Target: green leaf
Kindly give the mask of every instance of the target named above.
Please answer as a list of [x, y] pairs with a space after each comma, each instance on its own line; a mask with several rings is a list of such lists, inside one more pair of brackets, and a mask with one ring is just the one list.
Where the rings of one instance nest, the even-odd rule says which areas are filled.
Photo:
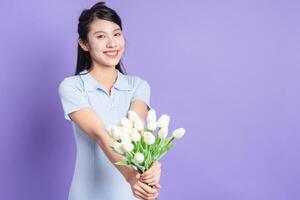
[[159, 160], [168, 152], [166, 151], [160, 155], [157, 160]]
[[127, 161], [121, 161], [113, 163], [117, 165], [127, 166], [131, 166], [131, 164]]

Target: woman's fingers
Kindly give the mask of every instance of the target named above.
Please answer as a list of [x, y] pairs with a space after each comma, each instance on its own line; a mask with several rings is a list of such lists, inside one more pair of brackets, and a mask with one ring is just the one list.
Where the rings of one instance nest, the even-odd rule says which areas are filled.
[[154, 175], [152, 175], [147, 178], [141, 178], [141, 181], [145, 183], [150, 183], [150, 180], [156, 179], [158, 175], [152, 174]]
[[140, 192], [136, 190], [135, 192], [134, 192], [136, 197], [137, 197], [141, 200], [147, 199], [147, 197], [143, 194]]
[[147, 171], [142, 174], [142, 178], [147, 179], [152, 178], [151, 176], [154, 174], [160, 173], [161, 171], [161, 164], [157, 161], [155, 161], [152, 165]]
[[132, 191], [134, 196], [140, 200], [150, 200], [155, 199], [158, 195], [158, 191], [159, 189], [155, 187], [151, 188], [151, 187], [144, 183], [139, 180], [140, 178], [139, 173], [135, 174], [133, 174], [133, 176], [129, 179], [129, 183], [131, 186]]
[[[135, 190], [137, 190], [137, 195], [145, 199], [153, 199], [157, 197], [158, 196], [158, 192], [161, 187], [159, 184], [159, 182], [161, 174], [161, 164], [157, 161], [153, 163], [151, 167], [138, 178], [140, 180], [137, 185], [141, 187]], [[153, 188], [150, 186], [153, 185]]]
[[142, 180], [145, 180], [153, 178], [157, 175], [155, 173], [154, 175], [154, 171], [152, 174], [150, 174], [146, 176], [142, 176]]
[[155, 176], [154, 177], [147, 180], [142, 179], [143, 182], [149, 184], [150, 185], [154, 185], [158, 183], [159, 183], [160, 178], [160, 174], [159, 174]]
[[149, 169], [141, 175], [141, 177], [143, 181], [145, 180], [154, 178], [157, 174], [161, 174], [161, 164], [157, 161], [155, 161], [151, 167], [149, 168], [151, 169]]
[[163, 187], [158, 183], [153, 185], [157, 190], [159, 190]]
[[155, 179], [148, 184], [148, 185], [153, 186], [159, 183], [159, 180], [157, 179]]
[[157, 171], [156, 170], [161, 168], [161, 164], [157, 161], [155, 161], [147, 171], [142, 174], [143, 177], [144, 175], [144, 177], [149, 175], [153, 173], [153, 171]]
[[138, 181], [138, 185], [148, 194], [155, 194], [159, 191], [156, 189], [152, 188], [148, 185], [147, 185], [142, 182]]
[[143, 191], [139, 190], [139, 192], [140, 192], [144, 195], [149, 198], [155, 198], [158, 194], [158, 190], [154, 188], [152, 188], [149, 186], [139, 181], [138, 185], [140, 186]]
[[137, 199], [138, 200], [144, 200], [142, 196], [140, 196], [135, 193], [134, 195]]
[[159, 169], [159, 171], [157, 173], [150, 176], [148, 177], [150, 178], [141, 178], [140, 180], [145, 183], [153, 185], [154, 182], [155, 184], [159, 182], [161, 174]]
[[157, 197], [158, 195], [158, 193], [156, 189], [152, 189], [152, 188], [139, 181], [133, 186], [133, 192], [135, 196], [142, 199], [143, 200], [153, 199]]

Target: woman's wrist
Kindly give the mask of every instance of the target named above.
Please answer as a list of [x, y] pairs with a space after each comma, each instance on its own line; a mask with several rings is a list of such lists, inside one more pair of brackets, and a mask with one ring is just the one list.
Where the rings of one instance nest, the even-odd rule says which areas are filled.
[[126, 174], [125, 178], [128, 183], [132, 183], [132, 181], [134, 181], [139, 178], [136, 176], [138, 175], [138, 171], [131, 167], [132, 168], [126, 167], [129, 169]]

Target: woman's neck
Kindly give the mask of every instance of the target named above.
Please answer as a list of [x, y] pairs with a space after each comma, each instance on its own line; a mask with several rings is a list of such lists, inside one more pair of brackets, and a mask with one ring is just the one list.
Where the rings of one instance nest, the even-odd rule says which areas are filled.
[[112, 86], [113, 86], [117, 79], [118, 74], [116, 68], [114, 67], [108, 67], [92, 66], [90, 71], [90, 75], [98, 82], [102, 85], [109, 91], [110, 91]]

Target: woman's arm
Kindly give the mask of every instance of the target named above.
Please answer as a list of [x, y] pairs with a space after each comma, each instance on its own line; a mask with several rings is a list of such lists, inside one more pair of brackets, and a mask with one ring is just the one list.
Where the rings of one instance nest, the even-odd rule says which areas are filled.
[[[144, 173], [143, 174], [141, 180], [142, 181], [147, 184], [156, 186], [156, 188], [161, 188], [161, 185], [159, 184], [161, 173], [161, 163], [157, 161], [150, 167], [150, 169]], [[131, 103], [130, 110], [132, 110], [136, 112], [140, 117], [143, 121], [145, 126], [145, 124], [148, 110], [147, 108], [147, 104], [143, 101], [139, 100], [136, 100]]]
[[132, 101], [130, 106], [129, 110], [132, 110], [136, 112], [142, 120], [144, 124], [145, 124], [147, 113], [148, 112], [147, 108], [147, 104], [143, 101], [139, 100], [134, 100], [136, 101]]
[[[126, 160], [125, 157], [119, 154], [112, 151], [111, 146], [113, 146], [114, 139], [108, 134], [102, 121], [91, 108], [83, 108], [79, 110], [74, 112], [69, 115], [72, 121], [73, 121], [87, 134], [99, 144], [105, 154], [112, 163]], [[158, 192], [157, 188], [152, 188], [147, 185], [139, 180], [140, 176], [137, 170], [126, 166], [114, 165], [121, 173], [130, 185], [134, 196], [140, 199], [150, 199], [158, 197]]]
[[[105, 126], [103, 122], [96, 114], [91, 108], [84, 108], [69, 114], [70, 117], [79, 127], [81, 129], [93, 139], [98, 144], [99, 144], [102, 150], [112, 163], [126, 160], [125, 157], [119, 154], [112, 151], [111, 146], [113, 146], [114, 139], [108, 134], [105, 128]], [[134, 169], [124, 166], [115, 165], [117, 168], [122, 174], [126, 180], [127, 181], [128, 181], [130, 177], [128, 176], [134, 173]]]

